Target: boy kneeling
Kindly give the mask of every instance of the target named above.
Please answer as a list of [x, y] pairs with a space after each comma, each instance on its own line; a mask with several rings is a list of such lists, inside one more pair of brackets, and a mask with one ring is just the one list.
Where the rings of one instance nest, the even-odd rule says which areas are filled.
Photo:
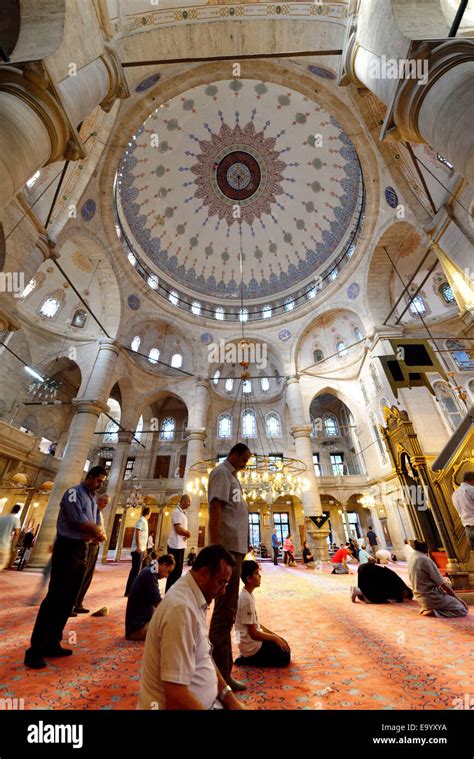
[[242, 563], [241, 576], [244, 586], [239, 597], [235, 626], [238, 643], [241, 656], [236, 659], [236, 665], [242, 665], [260, 667], [285, 667], [290, 663], [291, 651], [288, 643], [282, 638], [259, 624], [252, 592], [261, 585], [261, 577], [260, 568], [257, 562], [247, 560]]

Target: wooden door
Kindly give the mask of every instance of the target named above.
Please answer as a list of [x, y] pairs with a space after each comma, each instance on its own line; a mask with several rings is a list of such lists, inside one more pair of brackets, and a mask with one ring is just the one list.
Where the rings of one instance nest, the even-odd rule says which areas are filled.
[[149, 535], [153, 533], [154, 544], [156, 544], [157, 532], [159, 513], [155, 512], [150, 514], [150, 518], [148, 521], [148, 531]]
[[118, 537], [122, 515], [116, 513], [114, 520], [109, 547], [108, 550], [111, 551], [116, 549]]
[[157, 455], [155, 465], [154, 479], [169, 478], [169, 470], [170, 466], [171, 456]]
[[199, 526], [198, 531], [198, 548], [201, 548], [205, 546], [205, 527], [203, 526]]

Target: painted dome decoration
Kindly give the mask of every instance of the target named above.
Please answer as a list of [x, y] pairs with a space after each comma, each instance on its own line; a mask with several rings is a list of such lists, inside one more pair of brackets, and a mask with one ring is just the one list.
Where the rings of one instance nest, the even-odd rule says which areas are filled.
[[247, 303], [270, 297], [286, 297], [311, 285], [317, 272], [325, 269], [346, 251], [358, 230], [363, 202], [363, 181], [355, 148], [337, 120], [320, 105], [294, 90], [268, 82], [236, 79], [198, 86], [172, 99], [154, 111], [131, 138], [118, 170], [116, 200], [118, 220], [128, 243], [145, 265], [167, 285], [223, 303], [240, 296], [240, 249], [242, 245], [243, 297]]

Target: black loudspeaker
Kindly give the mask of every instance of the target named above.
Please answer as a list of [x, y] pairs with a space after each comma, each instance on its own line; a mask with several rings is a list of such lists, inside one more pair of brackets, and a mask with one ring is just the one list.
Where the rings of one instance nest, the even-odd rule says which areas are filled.
[[[426, 376], [423, 372], [415, 371], [410, 371], [405, 364], [394, 355], [392, 356], [378, 356], [395, 397], [398, 398], [398, 390], [402, 388], [408, 388], [420, 386], [426, 386], [429, 391], [434, 395], [434, 391]], [[434, 368], [430, 371], [437, 371]]]
[[391, 338], [389, 341], [395, 355], [394, 358], [404, 365], [403, 369], [405, 376], [409, 373], [419, 373], [436, 372], [446, 379], [447, 377], [444, 370], [440, 364], [427, 340], [400, 338]]

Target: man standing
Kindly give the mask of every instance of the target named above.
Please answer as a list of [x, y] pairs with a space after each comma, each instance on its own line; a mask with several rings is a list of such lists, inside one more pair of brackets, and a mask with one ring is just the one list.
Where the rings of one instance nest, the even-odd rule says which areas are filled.
[[468, 540], [471, 550], [474, 550], [474, 472], [470, 471], [465, 473], [462, 484], [454, 493], [452, 497], [453, 504], [458, 512]]
[[31, 647], [25, 652], [24, 664], [33, 669], [42, 669], [47, 665], [43, 657], [62, 657], [71, 655], [74, 651], [60, 647], [65, 625], [74, 605], [86, 571], [87, 541], [102, 542], [107, 538], [100, 522], [100, 517], [95, 498], [95, 494], [104, 484], [107, 474], [103, 467], [97, 466], [90, 470], [81, 484], [68, 489], [61, 500], [57, 523], [57, 534], [52, 553], [50, 582], [47, 594], [40, 607], [31, 638]]
[[156, 553], [153, 551], [151, 564], [141, 570], [130, 589], [126, 610], [125, 626], [127, 639], [137, 641], [145, 640], [149, 624], [155, 609], [162, 600], [159, 587], [159, 579], [168, 578], [175, 565], [174, 557], [170, 555], [165, 555], [156, 560]]
[[213, 646], [213, 658], [225, 681], [235, 690], [245, 690], [246, 686], [230, 677], [233, 663], [231, 633], [237, 610], [241, 566], [248, 547], [248, 507], [243, 497], [240, 483], [236, 476], [237, 471], [245, 468], [252, 454], [246, 444], [238, 443], [231, 450], [226, 460], [210, 473], [208, 487], [209, 521], [210, 543], [223, 545], [233, 556], [235, 563], [233, 567], [232, 575], [225, 594], [219, 595], [216, 599], [210, 626], [210, 639]]
[[369, 526], [367, 535], [367, 539], [368, 539], [371, 552], [375, 559], [375, 555], [378, 549], [377, 535], [374, 531], [372, 526], [370, 524]]
[[142, 510], [142, 514], [135, 526], [133, 539], [131, 547], [131, 551], [132, 565], [127, 582], [124, 596], [127, 597], [131, 586], [136, 577], [140, 571], [145, 551], [147, 546], [148, 536], [148, 521], [150, 517], [150, 508], [145, 506]]
[[219, 545], [212, 545], [201, 550], [191, 570], [176, 583], [172, 593], [167, 593], [150, 621], [146, 638], [142, 669], [142, 678], [139, 695], [138, 708], [145, 710], [207, 710], [215, 708], [244, 709], [227, 684], [212, 659], [207, 626], [206, 613], [210, 602], [225, 593], [235, 563], [232, 555]]
[[[91, 541], [88, 544], [88, 549], [86, 561], [86, 570], [82, 584], [73, 610], [70, 615], [73, 617], [79, 614], [89, 613], [88, 609], [84, 608], [83, 601], [92, 581], [99, 551], [99, 543]], [[104, 530], [104, 525], [101, 512], [105, 509], [110, 500], [110, 495], [103, 494], [97, 497], [97, 505], [99, 512], [100, 524]]]
[[187, 540], [191, 535], [187, 528], [188, 524], [187, 518], [185, 511], [190, 507], [191, 503], [189, 495], [183, 494], [180, 499], [179, 503], [173, 512], [171, 520], [171, 531], [167, 543], [168, 554], [173, 555], [175, 562], [175, 566], [173, 570], [169, 575], [167, 580], [165, 594], [169, 590], [176, 581], [181, 577], [183, 569], [184, 556]]
[[21, 509], [21, 505], [17, 504], [13, 506], [11, 513], [0, 517], [0, 571], [9, 566], [12, 550], [16, 543], [20, 534], [21, 524], [18, 514]]
[[272, 540], [273, 558], [273, 562], [276, 567], [278, 564], [278, 558], [279, 552], [280, 542], [278, 539], [277, 532], [276, 528], [274, 528], [272, 534]]

